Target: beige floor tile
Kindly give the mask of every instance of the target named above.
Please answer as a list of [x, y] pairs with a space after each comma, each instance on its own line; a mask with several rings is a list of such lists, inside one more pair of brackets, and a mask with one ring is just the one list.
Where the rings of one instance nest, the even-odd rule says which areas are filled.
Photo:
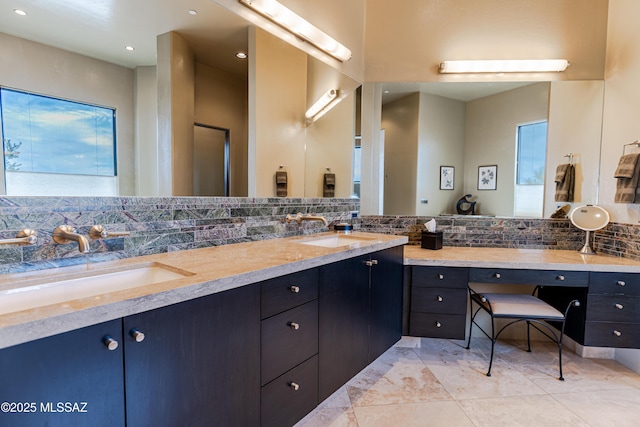
[[359, 427], [354, 410], [350, 408], [318, 408], [309, 414], [295, 425], [295, 427]]
[[443, 402], [431, 402], [359, 407], [354, 408], [359, 427], [388, 427], [392, 426], [413, 427], [471, 427], [474, 425], [454, 401], [445, 401]]
[[332, 408], [347, 408], [351, 407], [351, 401], [347, 392], [346, 386], [343, 386], [336, 391], [330, 396], [322, 402], [320, 403], [319, 408], [325, 409]]
[[606, 427], [615, 426], [617, 427], [636, 426], [640, 425], [640, 390], [636, 389], [629, 389], [625, 390], [613, 390], [589, 392], [561, 394], [557, 394], [551, 395], [559, 402], [585, 420], [593, 427]]

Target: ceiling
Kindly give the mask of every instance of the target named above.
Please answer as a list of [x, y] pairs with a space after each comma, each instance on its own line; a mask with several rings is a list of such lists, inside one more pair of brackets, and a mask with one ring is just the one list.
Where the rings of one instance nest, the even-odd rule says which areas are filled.
[[[211, 0], [42, 0], [35, 1], [23, 0], [2, 0], [0, 7], [0, 32], [96, 58], [130, 68], [156, 64], [156, 36], [171, 31], [177, 31], [185, 38], [192, 48], [198, 62], [235, 74], [246, 75], [246, 60], [239, 60], [234, 56], [237, 51], [247, 51], [247, 21]], [[27, 11], [27, 16], [20, 16], [13, 12], [15, 8]], [[125, 50], [125, 46], [134, 46], [134, 51]], [[196, 11], [195, 15], [189, 14], [190, 9]]]
[[531, 82], [450, 82], [444, 83], [440, 82], [389, 82], [381, 84], [383, 92], [382, 99], [382, 103], [384, 104], [394, 101], [410, 94], [418, 92], [427, 93], [465, 102], [471, 101], [531, 84]]

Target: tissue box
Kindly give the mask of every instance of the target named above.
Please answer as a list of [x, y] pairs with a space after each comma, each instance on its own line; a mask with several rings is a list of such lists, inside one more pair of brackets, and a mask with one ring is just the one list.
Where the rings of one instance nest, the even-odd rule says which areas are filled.
[[425, 249], [430, 249], [434, 250], [441, 249], [443, 244], [443, 232], [434, 232], [422, 231], [421, 247]]

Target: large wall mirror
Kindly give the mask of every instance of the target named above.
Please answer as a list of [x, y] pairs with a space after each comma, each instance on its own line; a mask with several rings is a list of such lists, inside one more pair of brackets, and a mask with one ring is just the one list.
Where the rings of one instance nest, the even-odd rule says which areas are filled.
[[[289, 197], [322, 197], [322, 186], [318, 183], [327, 167], [336, 174], [335, 197], [351, 196], [352, 156], [355, 132], [355, 99], [353, 92], [359, 83], [283, 41], [264, 41], [274, 37], [263, 31], [251, 32], [249, 22], [214, 2], [203, 3], [192, 13], [178, 1], [159, 0], [151, 11], [130, 2], [118, 2], [108, 11], [74, 2], [30, 5], [29, 21], [19, 21], [5, 13], [0, 19], [0, 87], [115, 109], [116, 117], [117, 177], [106, 178], [105, 193], [97, 194], [98, 185], [83, 186], [72, 184], [93, 181], [54, 167], [62, 182], [72, 183], [56, 192], [43, 183], [30, 185], [33, 192], [9, 191], [13, 195], [99, 195], [116, 193], [120, 195], [217, 195], [201, 189], [214, 187], [185, 183], [208, 169], [202, 163], [204, 156], [197, 154], [207, 138], [200, 140], [197, 123], [207, 129], [219, 129], [229, 135], [227, 143], [215, 143], [228, 155], [228, 173], [214, 175], [213, 180], [228, 178], [228, 183], [214, 188], [228, 188], [227, 195], [268, 197], [275, 196], [274, 173], [282, 164], [290, 173]], [[179, 123], [158, 118], [158, 105], [168, 101], [157, 83], [173, 71], [164, 69], [156, 58], [164, 55], [161, 37], [171, 31], [179, 35], [166, 41], [173, 49], [182, 42], [181, 58], [191, 58], [188, 66], [192, 81], [173, 92], [179, 116], [188, 120]], [[342, 101], [319, 121], [306, 124], [304, 113], [320, 94], [329, 88], [340, 89]], [[302, 68], [280, 75], [279, 87], [272, 78], [279, 71], [272, 59], [281, 56], [285, 48]], [[157, 143], [166, 137], [168, 122], [172, 131], [191, 132], [190, 138], [169, 137], [169, 147]], [[84, 153], [55, 153], [66, 161], [83, 162]], [[158, 189], [167, 177], [180, 181], [179, 190]], [[251, 47], [257, 57], [241, 60], [235, 57], [236, 51], [248, 52]], [[19, 149], [12, 149], [11, 165], [21, 164]], [[212, 162], [223, 165], [225, 153], [221, 152]], [[132, 16], [146, 16], [135, 23], [131, 24]], [[296, 74], [296, 85], [286, 75]], [[128, 43], [136, 48], [132, 51], [124, 50]], [[268, 93], [278, 86], [277, 94]], [[161, 162], [168, 152], [169, 161]], [[259, 110], [250, 110], [257, 103]], [[58, 120], [59, 128], [66, 125]]]
[[384, 130], [384, 214], [434, 216], [444, 214], [457, 214], [456, 202], [467, 193], [476, 203], [476, 214], [512, 217], [549, 217], [563, 201], [556, 201], [556, 167], [571, 162], [575, 170], [574, 203], [597, 203], [604, 81], [558, 81], [551, 82], [417, 83], [381, 83], [383, 96], [382, 123]]

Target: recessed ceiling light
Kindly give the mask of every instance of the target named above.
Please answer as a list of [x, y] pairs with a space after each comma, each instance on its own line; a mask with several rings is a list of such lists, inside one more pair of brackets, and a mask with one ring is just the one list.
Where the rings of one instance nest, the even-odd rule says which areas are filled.
[[388, 94], [391, 92], [388, 90], [384, 90], [383, 94], [384, 92], [384, 94]]
[[188, 13], [191, 15], [197, 15], [198, 12], [197, 11], [192, 9], [193, 10], [189, 10]]
[[27, 12], [23, 10], [19, 9], [14, 9], [14, 13], [16, 13], [18, 15], [22, 16], [26, 16], [27, 14]]
[[240, 59], [245, 59], [249, 56], [244, 52], [240, 51], [238, 52], [236, 52], [235, 56]]
[[134, 51], [135, 49], [135, 47], [131, 46], [126, 46], [125, 49], [129, 51]]

